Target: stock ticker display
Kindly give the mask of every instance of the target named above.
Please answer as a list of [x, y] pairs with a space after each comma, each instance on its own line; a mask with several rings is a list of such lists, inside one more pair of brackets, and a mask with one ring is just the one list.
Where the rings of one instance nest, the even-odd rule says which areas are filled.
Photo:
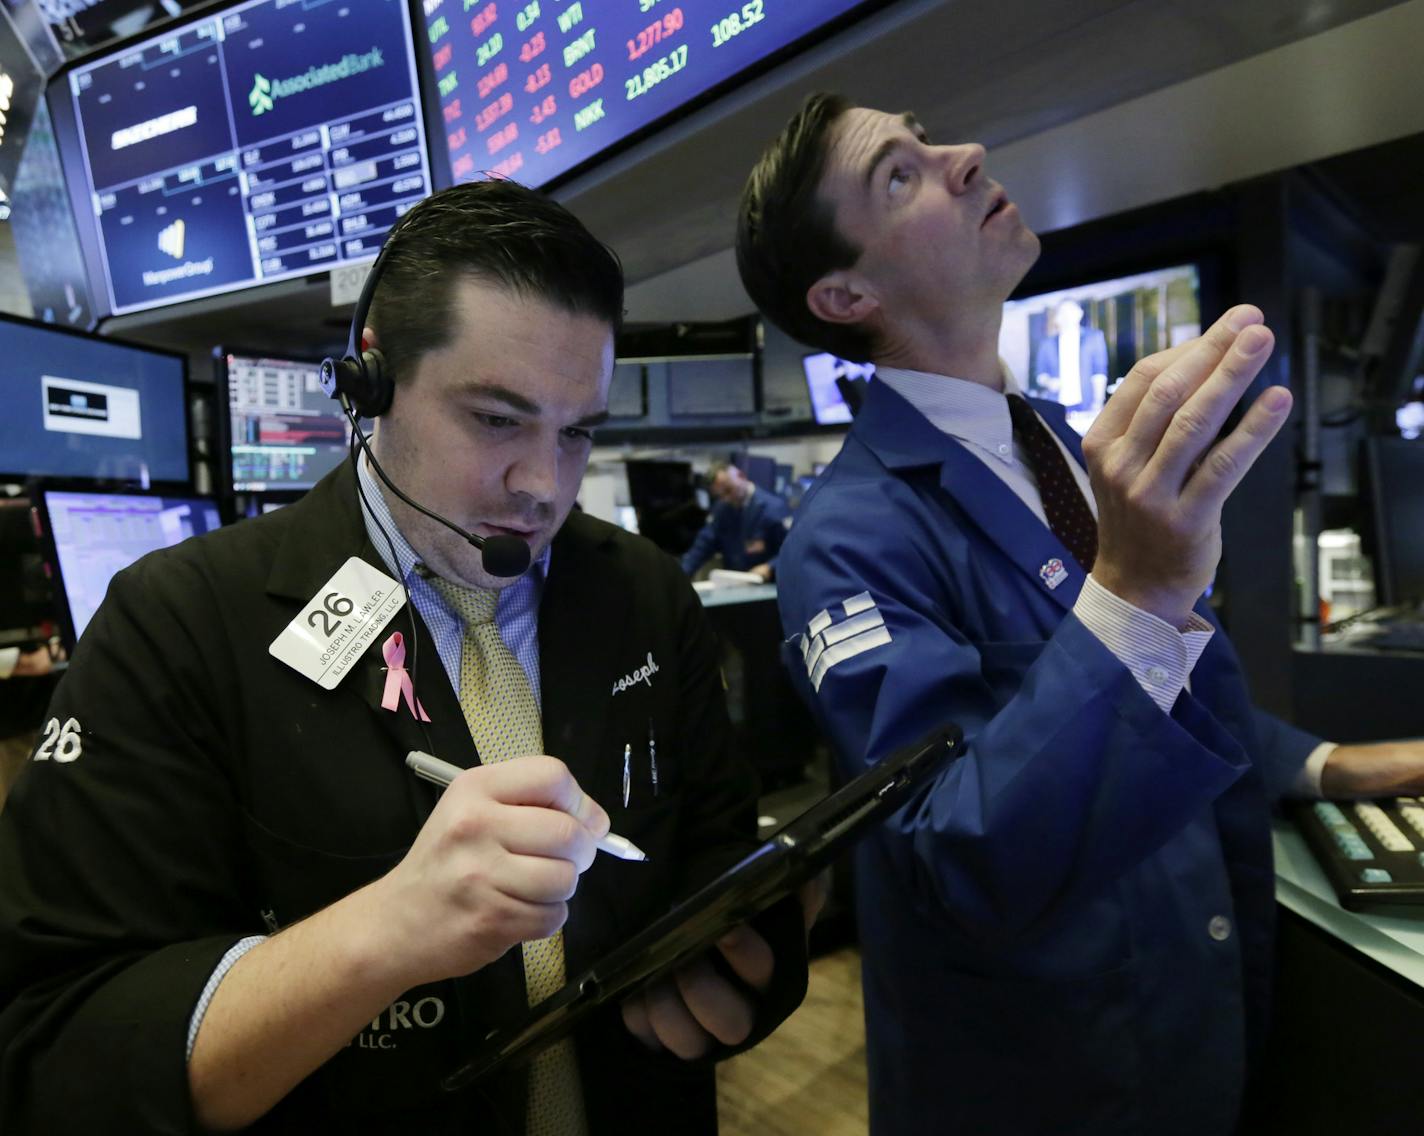
[[396, 218], [430, 192], [429, 167], [417, 87], [409, 13], [403, 0], [261, 0], [237, 6], [71, 72], [70, 85], [112, 311], [119, 313], [327, 269], [342, 261], [370, 259]]
[[427, 42], [443, 119], [452, 181], [461, 182], [495, 174], [538, 188], [861, 4], [863, 0], [522, 0], [423, 0]]

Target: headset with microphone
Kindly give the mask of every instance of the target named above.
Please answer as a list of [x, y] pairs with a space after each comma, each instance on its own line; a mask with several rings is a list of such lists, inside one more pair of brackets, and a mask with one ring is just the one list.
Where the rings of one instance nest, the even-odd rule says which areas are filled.
[[359, 418], [375, 418], [389, 411], [395, 392], [394, 380], [379, 349], [363, 349], [363, 333], [383, 263], [399, 229], [399, 225], [388, 236], [367, 276], [354, 311], [345, 353], [339, 360], [328, 356], [321, 362], [320, 381], [326, 396], [338, 399], [351, 424], [354, 437], [382, 482], [404, 503], [450, 530], [480, 551], [484, 570], [491, 576], [504, 578], [519, 576], [527, 570], [531, 560], [529, 547], [524, 540], [513, 536], [484, 537], [468, 531], [441, 515], [415, 501], [394, 484], [379, 464], [360, 426]]

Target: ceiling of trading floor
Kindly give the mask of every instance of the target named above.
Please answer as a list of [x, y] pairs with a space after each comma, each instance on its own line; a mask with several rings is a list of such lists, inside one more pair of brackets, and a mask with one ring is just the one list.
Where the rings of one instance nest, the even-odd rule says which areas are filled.
[[[935, 136], [978, 139], [993, 148], [1394, 6], [1381, 0], [1115, 0], [900, 0], [743, 89], [731, 94], [581, 178], [556, 194], [621, 255], [632, 285], [727, 250], [740, 186], [759, 150], [807, 91], [831, 87], [869, 105], [913, 109]], [[194, 350], [215, 342], [261, 343], [288, 350], [341, 341], [349, 310], [332, 309], [324, 279], [268, 286], [236, 304], [231, 298], [202, 301], [165, 313], [146, 313], [111, 322], [113, 333]], [[633, 288], [630, 318], [640, 318]], [[696, 293], [694, 271], [683, 283]]]

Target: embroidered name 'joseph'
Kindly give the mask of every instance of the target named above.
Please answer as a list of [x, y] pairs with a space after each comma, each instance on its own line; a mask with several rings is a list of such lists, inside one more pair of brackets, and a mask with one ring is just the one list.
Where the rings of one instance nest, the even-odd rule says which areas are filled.
[[651, 676], [660, 670], [650, 651], [647, 655], [646, 664], [613, 682], [612, 695], [616, 695], [642, 682], [651, 688]]

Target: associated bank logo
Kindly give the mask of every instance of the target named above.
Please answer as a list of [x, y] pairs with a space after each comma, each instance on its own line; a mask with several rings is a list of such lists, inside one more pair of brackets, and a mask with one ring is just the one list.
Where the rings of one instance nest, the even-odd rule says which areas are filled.
[[176, 260], [182, 260], [184, 247], [185, 233], [185, 224], [182, 219], [178, 219], [161, 231], [158, 237], [158, 246], [160, 250]]
[[272, 87], [270, 82], [259, 73], [255, 75], [253, 88], [248, 97], [249, 104], [255, 117], [273, 109], [274, 103], [271, 93]]
[[344, 80], [384, 65], [384, 59], [380, 48], [374, 47], [369, 51], [361, 54], [349, 53], [343, 56], [339, 62], [313, 66], [303, 73], [284, 79], [269, 79], [259, 73], [254, 78], [254, 83], [248, 97], [249, 105], [255, 117], [274, 110], [276, 100]]

